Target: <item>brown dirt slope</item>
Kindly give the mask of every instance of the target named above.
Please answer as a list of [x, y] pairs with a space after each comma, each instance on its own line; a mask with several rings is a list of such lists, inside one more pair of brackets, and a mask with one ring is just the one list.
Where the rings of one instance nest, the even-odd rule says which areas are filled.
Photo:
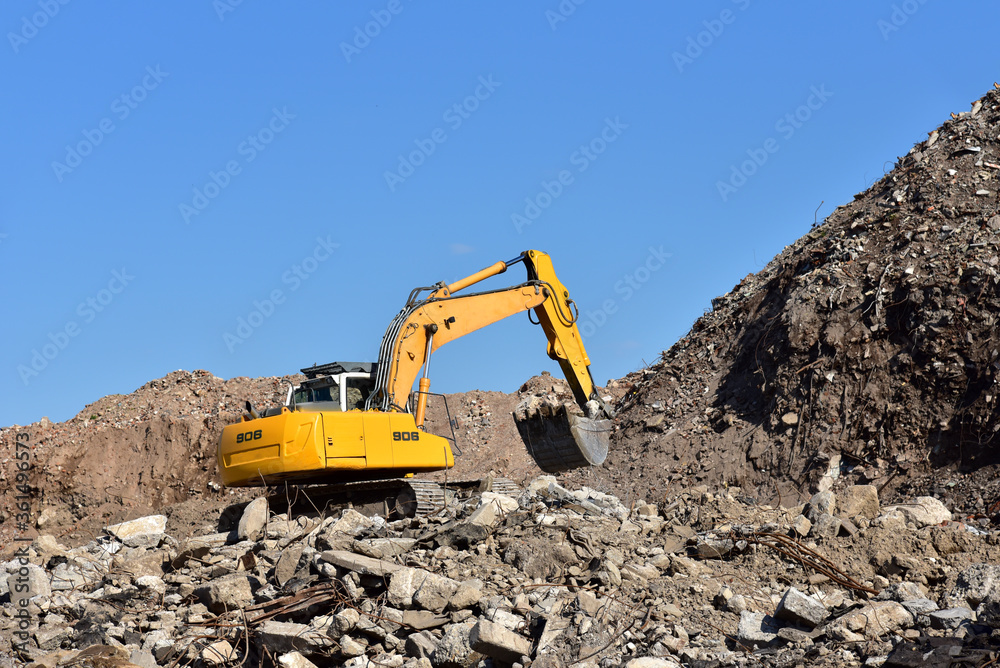
[[[236, 378], [225, 381], [205, 371], [177, 371], [147, 383], [128, 395], [109, 395], [85, 407], [75, 418], [59, 424], [46, 420], [23, 427], [0, 428], [0, 458], [9, 462], [0, 469], [0, 487], [6, 491], [0, 502], [0, 514], [4, 520], [16, 518], [12, 481], [16, 470], [11, 462], [16, 433], [27, 433], [31, 449], [32, 524], [47, 533], [78, 532], [78, 540], [86, 539], [90, 533], [109, 523], [138, 516], [190, 498], [217, 494], [208, 485], [215, 478], [215, 449], [223, 426], [240, 420], [240, 407], [249, 399], [256, 405], [269, 405], [283, 399], [287, 378]], [[8, 546], [16, 523], [5, 521], [0, 526], [0, 553]]]
[[883, 480], [900, 473], [912, 475], [946, 464], [964, 472], [1000, 462], [995, 435], [1000, 428], [995, 381], [1000, 362], [1000, 346], [995, 327], [1000, 308], [998, 181], [1000, 174], [1000, 90], [992, 90], [967, 112], [955, 115], [899, 160], [891, 172], [774, 258], [760, 273], [748, 276], [721, 298], [658, 363], [621, 381], [629, 395], [622, 405], [619, 436], [607, 464], [591, 476], [615, 491], [662, 496], [669, 485], [687, 486], [696, 481], [735, 483], [767, 496], [804, 492], [833, 467], [833, 474], [855, 467]]

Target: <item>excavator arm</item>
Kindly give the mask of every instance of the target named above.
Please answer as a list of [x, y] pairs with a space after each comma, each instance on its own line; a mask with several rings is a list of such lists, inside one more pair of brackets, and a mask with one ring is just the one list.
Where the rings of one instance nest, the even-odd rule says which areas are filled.
[[[387, 328], [380, 349], [375, 388], [367, 407], [387, 411], [404, 411], [418, 376], [421, 372], [415, 418], [418, 428], [423, 424], [430, 382], [428, 375], [431, 355], [444, 344], [517, 313], [533, 311], [546, 336], [548, 356], [559, 362], [580, 410], [573, 414], [549, 408], [542, 412], [515, 414], [519, 430], [529, 449], [542, 468], [554, 472], [602, 462], [606, 455], [611, 412], [596, 393], [589, 367], [590, 362], [576, 324], [577, 313], [568, 291], [557, 278], [548, 254], [530, 249], [511, 261], [499, 262], [454, 283], [414, 289], [404, 307]], [[521, 261], [526, 265], [528, 277], [525, 283], [502, 289], [461, 295], [455, 293], [501, 273]]]
[[[391, 323], [385, 334], [380, 351], [376, 389], [372, 397], [380, 410], [403, 410], [422, 367], [426, 372], [432, 354], [444, 344], [515, 314], [533, 310], [548, 340], [547, 352], [550, 358], [558, 361], [580, 407], [596, 397], [586, 352], [576, 324], [575, 304], [569, 297], [569, 292], [557, 278], [548, 254], [530, 249], [509, 262], [498, 262], [468, 277], [447, 285], [443, 284], [414, 290], [407, 304]], [[511, 266], [524, 261], [528, 271], [528, 282], [508, 288], [464, 295], [454, 294], [476, 283], [504, 272]], [[431, 292], [425, 299], [416, 298], [424, 289]]]

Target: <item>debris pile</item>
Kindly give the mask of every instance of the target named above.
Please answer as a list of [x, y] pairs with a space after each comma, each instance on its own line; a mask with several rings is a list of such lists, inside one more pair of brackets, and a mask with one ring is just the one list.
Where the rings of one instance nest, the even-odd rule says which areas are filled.
[[[994, 335], [1000, 302], [1000, 90], [993, 89], [966, 112], [955, 115], [898, 161], [894, 169], [773, 259], [760, 273], [748, 276], [721, 298], [659, 362], [619, 382], [629, 394], [622, 407], [620, 436], [598, 480], [616, 493], [663, 494], [672, 483], [692, 478], [706, 482], [736, 484], [772, 499], [807, 494], [825, 477], [857, 470], [863, 481], [900, 482], [946, 465], [963, 474], [1000, 463], [997, 371], [1000, 367], [1000, 348]], [[997, 475], [985, 475], [981, 482], [994, 481], [980, 507], [965, 510], [982, 514], [1000, 500]]]
[[[581, 666], [775, 665], [908, 665], [927, 653], [985, 663], [1000, 656], [1000, 567], [987, 561], [1000, 545], [1000, 535], [951, 521], [950, 513], [932, 497], [883, 508], [874, 489], [853, 487], [838, 496], [827, 491], [792, 509], [755, 504], [736, 489], [690, 488], [657, 504], [638, 499], [631, 509], [615, 497], [590, 489], [572, 490], [543, 475], [515, 498], [489, 492], [452, 503], [434, 517], [389, 520], [344, 508], [330, 515], [289, 516], [260, 498], [223, 514], [221, 532], [189, 537], [168, 535], [165, 516], [152, 516], [108, 527], [99, 539], [70, 550], [46, 534], [0, 569], [0, 656], [11, 656], [16, 642], [33, 666], [87, 665], [84, 660], [122, 666], [318, 665], [375, 666]], [[21, 581], [30, 591], [13, 595]]]

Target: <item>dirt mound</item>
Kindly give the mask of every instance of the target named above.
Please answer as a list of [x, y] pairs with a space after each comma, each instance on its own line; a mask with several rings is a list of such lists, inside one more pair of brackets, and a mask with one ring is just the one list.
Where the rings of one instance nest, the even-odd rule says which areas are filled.
[[[216, 497], [224, 503], [226, 496], [209, 485], [216, 477], [215, 450], [223, 426], [240, 420], [240, 408], [247, 399], [260, 406], [283, 400], [288, 378], [236, 378], [225, 381], [205, 371], [177, 371], [145, 384], [129, 395], [109, 395], [89, 405], [71, 420], [54, 424], [45, 419], [25, 427], [14, 426], [0, 430], [0, 456], [8, 462], [0, 471], [0, 485], [5, 491], [0, 507], [4, 519], [16, 517], [12, 462], [17, 434], [26, 434], [31, 454], [32, 523], [47, 533], [66, 534], [68, 543], [88, 539], [99, 526], [148, 513], [164, 506], [195, 498]], [[15, 522], [4, 522], [0, 531], [0, 552], [8, 550]]]
[[620, 434], [609, 460], [595, 476], [617, 492], [661, 497], [670, 485], [705, 481], [743, 485], [767, 496], [796, 496], [846, 472], [883, 483], [951, 464], [958, 474], [1000, 462], [995, 436], [1000, 427], [995, 385], [1000, 353], [995, 327], [1000, 308], [998, 181], [1000, 173], [1000, 91], [993, 91], [974, 103], [971, 111], [955, 115], [899, 160], [891, 172], [773, 259], [759, 274], [748, 276], [721, 298], [658, 363], [621, 381], [628, 395], [621, 407]]

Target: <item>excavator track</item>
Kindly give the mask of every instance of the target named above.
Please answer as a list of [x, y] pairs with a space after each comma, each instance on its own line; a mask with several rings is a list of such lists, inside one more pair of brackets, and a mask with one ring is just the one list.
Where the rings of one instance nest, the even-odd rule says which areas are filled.
[[444, 485], [433, 481], [410, 478], [403, 478], [322, 485], [292, 486], [272, 494], [269, 498], [276, 512], [284, 512], [290, 506], [297, 512], [319, 512], [327, 514], [339, 508], [357, 508], [388, 516], [394, 515], [402, 517], [425, 516], [436, 514], [459, 498], [467, 498], [478, 492], [491, 491], [516, 498], [521, 492], [520, 486], [508, 479], [488, 477], [484, 479], [449, 481]]

